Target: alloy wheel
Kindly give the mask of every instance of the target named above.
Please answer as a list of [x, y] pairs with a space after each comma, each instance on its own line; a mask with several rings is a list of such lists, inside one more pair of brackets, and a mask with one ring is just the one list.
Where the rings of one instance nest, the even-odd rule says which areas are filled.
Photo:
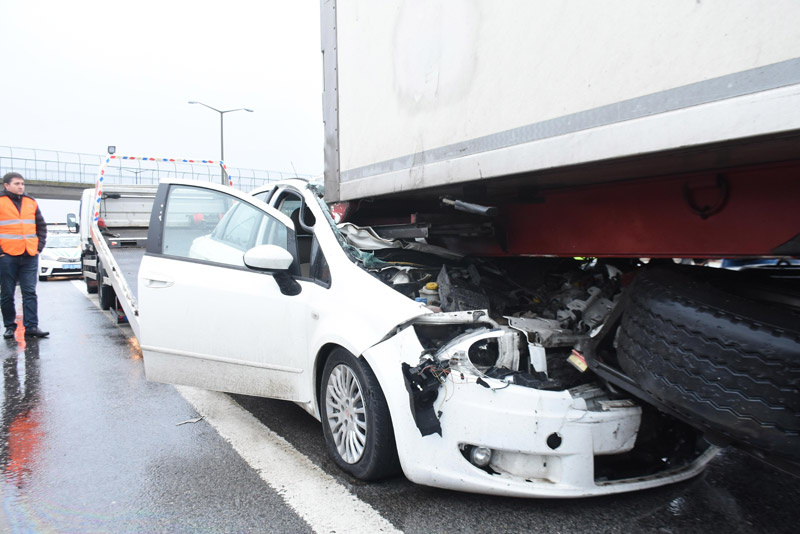
[[326, 416], [338, 453], [345, 462], [353, 464], [359, 461], [364, 453], [367, 435], [367, 413], [361, 386], [352, 369], [345, 365], [339, 364], [332, 371], [328, 379], [325, 398]]

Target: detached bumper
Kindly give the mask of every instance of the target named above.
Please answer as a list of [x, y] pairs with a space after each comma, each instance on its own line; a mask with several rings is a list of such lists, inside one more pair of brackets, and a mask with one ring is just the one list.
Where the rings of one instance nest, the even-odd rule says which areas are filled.
[[[569, 391], [544, 391], [489, 379], [478, 383], [474, 377], [452, 372], [440, 389], [432, 407], [441, 425], [441, 432], [423, 436], [414, 417], [414, 410], [401, 370], [402, 362], [415, 366], [422, 350], [412, 328], [407, 328], [392, 338], [366, 351], [364, 355], [381, 382], [392, 416], [400, 460], [405, 474], [411, 480], [421, 484], [462, 491], [520, 497], [579, 497], [617, 493], [659, 486], [687, 479], [698, 474], [717, 452], [712, 448], [678, 468], [619, 480], [598, 480], [595, 476], [595, 456], [627, 453], [635, 446], [641, 418], [641, 408], [632, 402], [607, 400], [600, 388], [584, 387]], [[478, 467], [468, 460], [468, 453], [474, 446], [491, 449], [491, 460], [487, 467]]]

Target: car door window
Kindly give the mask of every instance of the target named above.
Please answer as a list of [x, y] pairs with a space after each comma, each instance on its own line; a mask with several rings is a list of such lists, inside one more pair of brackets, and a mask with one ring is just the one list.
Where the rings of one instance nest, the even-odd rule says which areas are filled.
[[172, 186], [169, 190], [164, 217], [162, 241], [162, 252], [167, 255], [187, 258], [194, 239], [212, 233], [236, 200], [228, 195], [223, 195], [211, 190], [182, 186]]
[[243, 256], [246, 251], [258, 244], [272, 244], [288, 250], [288, 232], [285, 226], [268, 214], [226, 193], [207, 189], [178, 185], [171, 187], [167, 198], [163, 239], [163, 253], [173, 256], [209, 261], [234, 266], [244, 266]]
[[243, 252], [254, 246], [257, 232], [265, 215], [248, 204], [238, 203], [232, 207], [232, 214], [228, 219], [225, 229], [218, 235], [213, 237], [218, 241], [238, 249]]
[[259, 193], [253, 195], [253, 197], [263, 202], [267, 203], [271, 192], [271, 190]]
[[293, 212], [298, 209], [302, 206], [302, 201], [298, 198], [293, 197], [295, 196], [284, 196], [282, 200], [279, 201], [279, 210], [287, 216], [291, 217]]
[[273, 218], [268, 216], [265, 216], [262, 221], [261, 228], [259, 229], [258, 236], [256, 243], [258, 245], [271, 244], [279, 246], [282, 248], [287, 248], [288, 238], [288, 232], [285, 226]]

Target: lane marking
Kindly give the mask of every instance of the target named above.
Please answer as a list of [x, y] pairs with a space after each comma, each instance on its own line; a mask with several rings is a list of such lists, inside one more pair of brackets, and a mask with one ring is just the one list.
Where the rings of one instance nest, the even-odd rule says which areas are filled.
[[85, 284], [86, 283], [81, 280], [71, 280], [70, 283], [77, 289], [81, 292], [88, 297], [88, 293], [85, 288]]
[[[223, 393], [184, 386], [174, 386], [178, 392], [258, 474], [287, 504], [302, 519], [318, 534], [343, 533], [402, 533], [368, 504], [356, 497], [343, 485], [317, 466], [290, 444]], [[74, 280], [71, 284], [99, 308], [99, 302], [96, 296], [88, 294], [82, 281]], [[129, 325], [116, 325], [125, 329], [130, 337], [135, 338]]]
[[177, 390], [233, 448], [286, 503], [316, 532], [322, 534], [337, 532], [374, 534], [379, 532], [390, 533], [401, 533], [394, 526], [369, 505], [356, 497], [344, 486], [313, 463], [284, 439], [264, 425], [225, 394], [186, 386], [175, 386]]

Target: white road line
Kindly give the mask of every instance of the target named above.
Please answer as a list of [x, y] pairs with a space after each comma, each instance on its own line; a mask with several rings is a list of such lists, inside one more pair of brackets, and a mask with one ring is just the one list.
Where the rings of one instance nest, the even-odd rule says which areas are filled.
[[70, 281], [71, 283], [74, 287], [88, 297], [88, 293], [85, 288], [86, 288], [84, 281], [82, 279], [80, 280], [72, 280]]
[[336, 533], [355, 533], [400, 532], [374, 509], [353, 495], [342, 485], [314, 464], [285, 440], [264, 425], [224, 394], [185, 386], [176, 386], [177, 390], [234, 449], [284, 500], [314, 531], [321, 534]]
[[[402, 533], [370, 506], [356, 497], [332, 477], [316, 466], [304, 455], [224, 394], [185, 386], [175, 386], [178, 391], [257, 473], [314, 531], [321, 534], [342, 533]], [[75, 280], [71, 283], [99, 308], [97, 297], [87, 293], [84, 282]]]

